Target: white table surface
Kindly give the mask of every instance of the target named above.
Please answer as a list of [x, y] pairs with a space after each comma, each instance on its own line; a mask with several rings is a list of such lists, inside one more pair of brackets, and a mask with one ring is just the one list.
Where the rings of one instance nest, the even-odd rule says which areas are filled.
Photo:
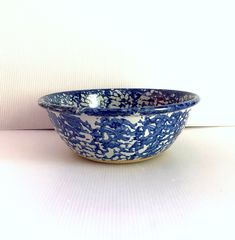
[[79, 158], [65, 146], [54, 131], [0, 131], [0, 239], [103, 239], [227, 239], [235, 239], [235, 128], [228, 127], [224, 128], [191, 128], [185, 130], [170, 149], [154, 159], [140, 163], [121, 165], [111, 165], [97, 163]]

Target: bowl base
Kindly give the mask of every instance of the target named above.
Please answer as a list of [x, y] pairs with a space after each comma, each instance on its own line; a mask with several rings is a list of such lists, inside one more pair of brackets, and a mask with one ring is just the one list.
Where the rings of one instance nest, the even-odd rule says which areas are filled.
[[132, 160], [112, 160], [98, 159], [87, 157], [83, 157], [84, 156], [78, 155], [80, 156], [83, 158], [87, 159], [91, 161], [94, 161], [100, 163], [115, 164], [122, 164], [135, 163], [144, 161], [149, 160], [157, 156], [159, 154], [155, 154], [157, 155], [154, 155], [150, 157], [144, 158], [140, 158]]

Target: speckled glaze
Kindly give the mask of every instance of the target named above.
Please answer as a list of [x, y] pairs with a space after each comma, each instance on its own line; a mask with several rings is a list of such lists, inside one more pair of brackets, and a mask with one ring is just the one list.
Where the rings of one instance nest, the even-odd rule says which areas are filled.
[[97, 89], [93, 90], [85, 90], [54, 93], [43, 97], [39, 99], [39, 105], [47, 109], [50, 119], [59, 135], [67, 144], [67, 145], [81, 156], [96, 161], [110, 163], [123, 163], [140, 161], [148, 159], [167, 149], [175, 140], [185, 126], [189, 114], [190, 108], [199, 101], [199, 97], [195, 94], [187, 92], [173, 90], [151, 89]]

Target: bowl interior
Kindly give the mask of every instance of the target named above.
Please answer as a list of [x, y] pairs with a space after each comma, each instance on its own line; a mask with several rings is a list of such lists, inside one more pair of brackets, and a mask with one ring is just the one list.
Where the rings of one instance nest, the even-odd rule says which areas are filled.
[[51, 94], [43, 97], [39, 100], [39, 104], [44, 107], [50, 108], [56, 110], [69, 110], [73, 109], [77, 112], [81, 111], [85, 109], [89, 111], [90, 109], [101, 110], [130, 109], [157, 108], [166, 109], [171, 106], [187, 103], [194, 105], [199, 99], [197, 95], [193, 93], [181, 91], [172, 90], [150, 89], [101, 89], [97, 90], [83, 90], [64, 92]]

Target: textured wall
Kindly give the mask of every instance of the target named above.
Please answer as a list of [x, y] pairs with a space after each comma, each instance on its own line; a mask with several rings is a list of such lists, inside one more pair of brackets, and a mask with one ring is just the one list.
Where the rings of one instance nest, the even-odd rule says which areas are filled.
[[230, 125], [235, 123], [235, 116], [229, 105], [234, 103], [233, 90], [232, 85], [235, 78], [235, 33], [231, 30], [235, 21], [234, 4], [232, 0], [218, 1], [205, 0], [193, 1], [145, 1], [121, 0], [117, 2], [102, 0], [59, 0], [44, 0], [40, 1], [32, 0], [11, 0], [0, 2], [0, 129], [31, 128], [48, 128], [50, 125], [43, 110], [37, 107], [37, 99], [42, 95], [52, 92], [73, 89], [105, 87], [147, 87], [179, 89], [193, 91], [199, 94], [202, 100], [192, 113], [189, 125]]

